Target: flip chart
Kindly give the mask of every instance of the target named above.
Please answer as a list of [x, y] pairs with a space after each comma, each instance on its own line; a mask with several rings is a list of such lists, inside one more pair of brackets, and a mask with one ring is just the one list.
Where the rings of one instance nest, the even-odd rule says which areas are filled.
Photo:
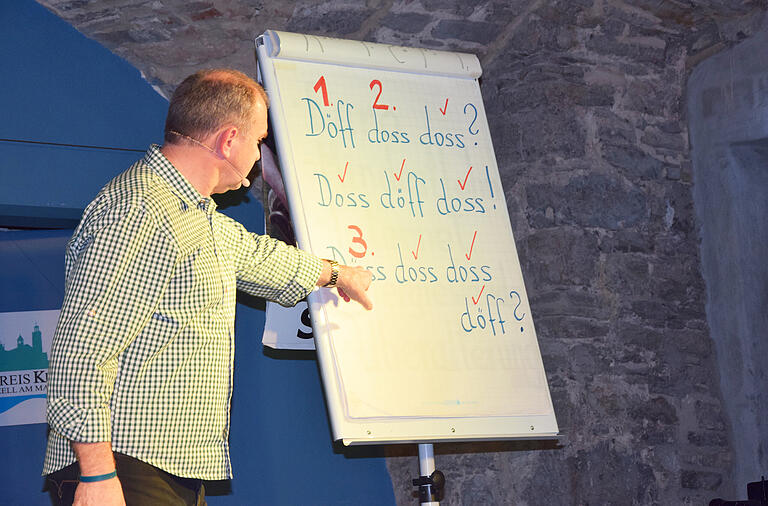
[[375, 306], [370, 312], [340, 299], [334, 289], [318, 289], [309, 298], [315, 340], [334, 437], [346, 444], [554, 437], [558, 430], [517, 254], [478, 82], [481, 70], [476, 56], [270, 31], [257, 39], [259, 73], [270, 98], [270, 126], [274, 131], [298, 245], [316, 255], [369, 269], [375, 278], [369, 291]]

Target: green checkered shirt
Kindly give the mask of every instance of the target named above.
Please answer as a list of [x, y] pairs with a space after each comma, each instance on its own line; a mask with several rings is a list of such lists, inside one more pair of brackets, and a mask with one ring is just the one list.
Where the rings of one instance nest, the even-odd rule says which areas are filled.
[[51, 350], [48, 380], [48, 421], [50, 428], [43, 474], [51, 473], [76, 461], [68, 441], [89, 442], [111, 441], [113, 450], [130, 455], [178, 476], [215, 480], [231, 477], [228, 441], [234, 348], [234, 321], [237, 289], [287, 305], [295, 304], [313, 289], [323, 267], [320, 259], [274, 239], [247, 232], [242, 225], [216, 211], [215, 201], [201, 196], [153, 144], [143, 159], [106, 185], [87, 209], [66, 250], [66, 293]]

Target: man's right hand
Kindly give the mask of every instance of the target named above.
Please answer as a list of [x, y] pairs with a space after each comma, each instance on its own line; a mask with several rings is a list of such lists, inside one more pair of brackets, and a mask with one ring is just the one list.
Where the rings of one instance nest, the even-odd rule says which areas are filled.
[[367, 310], [371, 310], [373, 306], [372, 302], [369, 297], [367, 291], [371, 284], [373, 275], [369, 270], [361, 267], [352, 267], [344, 265], [339, 265], [339, 276], [337, 282], [337, 288], [340, 294], [346, 301], [353, 300], [359, 303]]
[[125, 502], [121, 485], [119, 478], [115, 477], [104, 481], [84, 483], [80, 482], [76, 488], [73, 506], [125, 506]]

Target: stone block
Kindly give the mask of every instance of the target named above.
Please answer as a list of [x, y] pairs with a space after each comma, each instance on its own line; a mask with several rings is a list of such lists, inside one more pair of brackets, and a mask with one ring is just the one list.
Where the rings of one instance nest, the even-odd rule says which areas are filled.
[[537, 334], [544, 339], [592, 339], [605, 337], [608, 333], [610, 328], [609, 323], [588, 318], [559, 316], [536, 317], [536, 322]]
[[432, 21], [432, 17], [426, 14], [412, 12], [398, 13], [390, 12], [381, 20], [381, 24], [396, 31], [408, 33], [419, 33]]
[[623, 109], [649, 115], [654, 117], [667, 118], [670, 110], [679, 110], [679, 103], [678, 88], [658, 75], [651, 78], [631, 80], [621, 95], [620, 103]]
[[556, 76], [549, 76], [549, 80], [533, 82], [526, 81], [499, 93], [499, 104], [503, 111], [516, 112], [542, 107], [551, 107], [558, 106], [564, 108], [579, 106], [587, 107], [612, 106], [614, 98], [613, 88], [610, 86], [588, 85], [582, 82], [574, 82], [558, 80]]
[[545, 368], [552, 388], [558, 388], [565, 389], [565, 384], [564, 379], [561, 373], [569, 366], [568, 357], [570, 343], [566, 341], [554, 339], [548, 340], [541, 340], [539, 343], [540, 350], [545, 363]]
[[525, 23], [519, 25], [512, 35], [506, 47], [506, 51], [519, 55], [527, 55], [535, 53], [538, 51], [557, 51], [561, 50], [561, 44], [558, 40], [558, 35], [560, 26], [548, 23], [540, 18], [534, 18]]
[[701, 489], [714, 491], [719, 488], [723, 481], [723, 474], [709, 471], [691, 470], [683, 470], [681, 474], [681, 487], [687, 489]]
[[730, 469], [733, 463], [732, 455], [730, 451], [725, 451], [721, 448], [715, 448], [711, 449], [696, 447], [692, 453], [686, 452], [681, 456], [681, 462], [686, 465], [702, 468]]
[[645, 254], [635, 253], [610, 253], [605, 255], [605, 260], [603, 268], [605, 273], [605, 286], [614, 293], [624, 296], [631, 295], [643, 297], [647, 297], [649, 290], [649, 260]]
[[[688, 330], [684, 329], [671, 332], [669, 334], [668, 346], [675, 349], [680, 352], [685, 356], [692, 357], [696, 363], [708, 363], [708, 358], [713, 354], [713, 342], [706, 331]], [[692, 360], [686, 360], [690, 363]]]
[[646, 145], [657, 148], [662, 148], [674, 152], [683, 152], [686, 147], [685, 139], [682, 134], [666, 132], [653, 128], [648, 128], [641, 137], [641, 142]]
[[665, 52], [663, 48], [653, 47], [647, 45], [635, 43], [631, 41], [622, 41], [619, 37], [608, 35], [602, 35], [594, 34], [587, 39], [586, 44], [587, 49], [604, 57], [612, 58], [617, 57], [625, 58], [632, 61], [662, 67], [665, 62]]
[[655, 299], [678, 305], [688, 301], [693, 291], [699, 292], [703, 289], [700, 274], [696, 265], [687, 263], [696, 257], [681, 255], [676, 255], [652, 260], [652, 269], [649, 279], [649, 295]]
[[679, 421], [677, 410], [665, 397], [660, 396], [656, 396], [641, 404], [637, 404], [631, 409], [631, 414], [634, 419], [642, 420], [644, 419], [656, 424], [675, 426]]
[[578, 418], [573, 416], [574, 409], [570, 402], [567, 391], [563, 388], [553, 387], [550, 381], [550, 392], [556, 417], [559, 427], [564, 428], [570, 427]]
[[609, 231], [600, 237], [599, 246], [601, 252], [647, 253], [653, 252], [654, 246], [653, 238], [647, 234], [635, 228], [624, 228], [614, 231]]
[[597, 136], [598, 140], [602, 145], [615, 146], [635, 146], [637, 143], [635, 129], [625, 120], [618, 118], [612, 114], [602, 114], [599, 111], [596, 115], [598, 125]]
[[[474, 13], [476, 9], [482, 8], [491, 9], [493, 8], [488, 0], [468, 0], [460, 2], [447, 2], [444, 0], [421, 0], [424, 9], [430, 12], [446, 13], [464, 18], [468, 17]], [[508, 3], [512, 7], [521, 0], [516, 0]]]
[[651, 31], [653, 33], [659, 33], [658, 29], [662, 21], [661, 17], [671, 15], [674, 10], [683, 11], [674, 5], [664, 6], [660, 9], [652, 3], [654, 0], [636, 0], [631, 4], [632, 8], [622, 8], [617, 5], [612, 4], [606, 5], [606, 18], [614, 20], [619, 20], [626, 24], [634, 34], [637, 30]]
[[618, 323], [616, 332], [618, 341], [624, 345], [632, 345], [648, 351], [657, 351], [660, 347], [661, 343], [665, 340], [665, 335], [663, 331], [657, 328], [644, 325], [631, 321], [622, 320]]
[[646, 208], [646, 198], [640, 190], [623, 185], [618, 179], [602, 174], [591, 174], [572, 178], [565, 186], [534, 184], [526, 187], [529, 220], [545, 212], [547, 207], [551, 207], [555, 210], [556, 223], [614, 230], [633, 226], [645, 220]]
[[671, 208], [674, 213], [671, 229], [674, 232], [693, 235], [697, 229], [696, 222], [696, 214], [693, 201], [691, 184], [681, 181], [679, 182], [668, 182], [664, 184], [663, 189], [664, 194], [663, 199], [658, 199], [653, 202], [652, 211], [652, 216], [660, 218], [667, 215]]
[[680, 167], [672, 166], [667, 166], [665, 174], [666, 178], [670, 180], [679, 181], [682, 175], [682, 170]]
[[432, 36], [439, 39], [455, 39], [463, 41], [479, 43], [485, 45], [493, 41], [499, 33], [499, 26], [488, 22], [480, 22], [464, 20], [459, 20], [443, 19], [438, 22], [431, 32]]
[[109, 45], [123, 45], [138, 42], [130, 30], [124, 29], [123, 30], [119, 30], [100, 32], [94, 34], [95, 38]]
[[644, 445], [654, 446], [675, 443], [676, 428], [666, 426], [650, 425], [646, 425], [637, 429], [640, 441], [642, 441]]
[[675, 309], [663, 301], [655, 300], [651, 300], [644, 297], [631, 297], [627, 296], [619, 298], [617, 302], [617, 309], [618, 317], [623, 321], [634, 321], [641, 325], [656, 328], [665, 327], [667, 319]]
[[470, 479], [464, 481], [460, 494], [461, 504], [497, 504], [498, 502], [494, 497], [494, 490], [499, 491], [496, 486], [496, 482], [494, 478], [484, 474], [474, 476]]
[[702, 363], [700, 357], [666, 349], [660, 353], [656, 355], [656, 364], [648, 378], [649, 393], [677, 396], [686, 396], [692, 393], [701, 394], [707, 394], [718, 387], [717, 377], [708, 358]]
[[185, 5], [184, 9], [193, 21], [202, 21], [221, 17], [222, 13], [217, 9], [212, 2], [205, 1], [189, 2]]
[[544, 290], [540, 290], [533, 294], [529, 294], [529, 301], [533, 312], [537, 315], [551, 315], [556, 314], [560, 315], [590, 317], [600, 319], [608, 319], [611, 313], [608, 301], [604, 300], [600, 295], [584, 288], [571, 288]]
[[289, 31], [327, 35], [342, 36], [351, 34], [359, 30], [366, 19], [370, 16], [373, 10], [365, 8], [361, 9], [349, 7], [327, 11], [316, 7], [306, 7], [301, 9], [292, 16], [287, 27]]
[[[659, 492], [652, 467], [641, 461], [634, 455], [624, 452], [606, 442], [602, 442], [587, 450], [580, 450], [567, 459], [569, 475], [575, 494], [564, 502], [556, 501], [550, 504], [563, 504], [567, 503], [578, 504], [652, 504], [656, 502]], [[585, 491], [590, 489], [600, 489], [599, 493]], [[598, 496], [602, 498], [590, 500], [586, 498]]]
[[654, 250], [661, 258], [669, 257], [673, 257], [679, 254], [694, 255], [698, 258], [698, 249], [687, 240], [685, 236], [674, 231], [660, 230], [653, 235]]
[[96, 29], [110, 25], [114, 28], [114, 23], [120, 19], [120, 13], [119, 9], [111, 8], [110, 9], [88, 10], [79, 11], [71, 18], [71, 22], [81, 26]]
[[78, 10], [87, 6], [93, 2], [90, 0], [53, 0], [46, 3], [50, 5], [55, 5], [56, 9], [61, 12], [68, 13], [72, 11]]
[[705, 402], [701, 400], [697, 400], [694, 404], [694, 408], [699, 428], [703, 430], [712, 431], [718, 431], [725, 432], [727, 428], [724, 418], [722, 407], [719, 403]]
[[627, 27], [627, 24], [623, 21], [619, 19], [611, 18], [607, 18], [601, 25], [603, 34], [615, 37], [622, 35]]
[[662, 174], [664, 164], [659, 160], [644, 152], [636, 147], [628, 146], [618, 146], [606, 145], [602, 147], [603, 158], [611, 165], [619, 169], [631, 180], [646, 180], [659, 179]]
[[[577, 119], [575, 111], [570, 108], [562, 110], [551, 106], [543, 106], [532, 109], [506, 115], [495, 115], [489, 122], [496, 152], [502, 154], [502, 158], [512, 162], [531, 161], [548, 157], [558, 157], [566, 159], [582, 158], [585, 153], [585, 131], [583, 126]], [[504, 110], [502, 105], [498, 110]]]
[[561, 286], [572, 285], [588, 285], [596, 275], [597, 261], [597, 239], [594, 234], [578, 230], [568, 229], [545, 229], [533, 232], [526, 239], [528, 254], [525, 266], [525, 272], [528, 277], [526, 281], [533, 286], [540, 287], [551, 285]]
[[690, 431], [687, 435], [688, 442], [695, 446], [702, 447], [706, 446], [727, 447], [728, 443], [727, 435], [725, 431]]

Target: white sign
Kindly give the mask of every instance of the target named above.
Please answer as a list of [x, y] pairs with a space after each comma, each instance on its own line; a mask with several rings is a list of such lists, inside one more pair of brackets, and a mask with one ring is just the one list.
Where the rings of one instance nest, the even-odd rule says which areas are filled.
[[32, 311], [0, 313], [0, 426], [46, 423], [46, 395], [47, 387], [48, 355], [60, 312], [59, 310], [46, 310], [44, 311]]
[[296, 306], [287, 308], [275, 303], [268, 301], [266, 305], [266, 317], [265, 328], [262, 341], [263, 345], [276, 349], [311, 350], [315, 349], [310, 317], [309, 307], [305, 301], [299, 302]]

